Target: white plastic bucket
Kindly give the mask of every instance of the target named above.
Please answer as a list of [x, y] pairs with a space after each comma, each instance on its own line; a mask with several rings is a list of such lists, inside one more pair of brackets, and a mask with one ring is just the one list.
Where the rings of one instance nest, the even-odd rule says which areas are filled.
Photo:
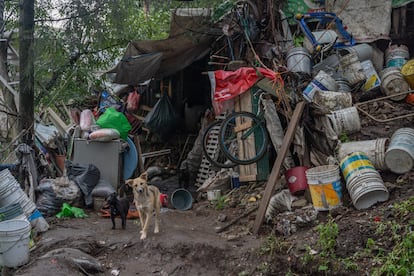
[[376, 71], [371, 60], [366, 60], [361, 62], [362, 68], [363, 66], [364, 73], [366, 77], [366, 80], [362, 88], [365, 92], [370, 91], [376, 88], [379, 88], [381, 84], [381, 80]]
[[373, 170], [371, 171], [362, 173], [347, 183], [347, 189], [350, 195], [350, 197], [356, 209], [365, 209], [370, 207], [378, 202], [382, 202], [387, 201], [389, 197], [389, 193], [380, 175], [377, 171]]
[[25, 192], [21, 189], [20, 185], [8, 169], [6, 169], [0, 172], [0, 206], [5, 206], [10, 205], [15, 203], [19, 203], [23, 209], [24, 214], [28, 217], [36, 209], [36, 205], [28, 197]]
[[385, 162], [388, 168], [393, 172], [398, 174], [402, 174], [408, 172], [413, 168], [414, 162], [414, 129], [410, 128], [400, 128], [392, 135], [390, 143], [387, 150], [385, 154]]
[[26, 264], [29, 260], [29, 244], [30, 232], [31, 228], [29, 222], [24, 220], [14, 219], [0, 222], [0, 266], [11, 267], [17, 267]]
[[328, 74], [322, 70], [318, 72], [318, 73], [303, 91], [303, 95], [306, 100], [312, 103], [313, 97], [317, 91], [337, 91], [338, 87], [338, 86], [335, 80]]
[[406, 63], [409, 58], [409, 50], [407, 46], [403, 45], [390, 45], [385, 51], [386, 68], [387, 67], [396, 67], [400, 68]]
[[0, 208], [0, 222], [3, 221], [13, 219], [18, 219], [27, 220], [27, 217], [24, 215], [22, 207], [18, 203], [14, 203], [14, 204], [9, 205]]
[[311, 75], [311, 68], [312, 70], [311, 61], [311, 57], [309, 53], [306, 48], [300, 47], [294, 47], [289, 50], [287, 56], [287, 67], [289, 71], [299, 73], [305, 73], [309, 75]]
[[346, 157], [346, 156], [355, 152], [362, 152], [367, 155], [369, 159], [373, 164], [376, 169], [385, 170], [387, 169], [384, 158], [385, 156], [386, 147], [389, 142], [389, 138], [377, 138], [379, 139], [360, 141], [355, 141], [351, 142], [343, 143], [339, 146], [338, 155], [338, 159], [341, 160]]
[[207, 198], [209, 201], [218, 200], [221, 196], [221, 190], [217, 189], [213, 189], [215, 190], [208, 190], [207, 193]]
[[320, 166], [309, 169], [305, 172], [312, 200], [313, 205], [316, 210], [324, 211], [332, 209], [342, 205], [342, 193], [341, 180], [339, 172], [339, 167], [335, 165], [323, 165], [325, 166]]
[[339, 135], [343, 132], [350, 134], [360, 131], [361, 128], [360, 119], [358, 112], [356, 108], [356, 107], [353, 106], [348, 108], [333, 111], [332, 113], [327, 115], [329, 119], [336, 134]]
[[349, 183], [352, 179], [361, 175], [365, 173], [369, 173], [373, 171], [376, 171], [374, 166], [368, 157], [364, 152], [354, 152], [341, 159], [340, 164], [341, 171], [346, 183]]
[[[388, 67], [390, 68], [386, 68], [380, 72], [381, 79], [382, 81], [381, 86], [381, 90], [384, 94], [388, 96], [410, 90], [410, 87], [407, 81], [405, 80], [398, 67]], [[406, 98], [406, 94], [402, 94], [404, 95], [394, 96], [396, 97], [391, 97], [391, 100], [396, 101], [400, 101]]]
[[[325, 44], [334, 42], [338, 37], [337, 33], [335, 31], [331, 30], [323, 30], [321, 31], [316, 31], [312, 32], [312, 34], [314, 38], [317, 42], [319, 44]], [[314, 45], [313, 46], [311, 42], [306, 36], [303, 43], [305, 48], [307, 48], [309, 52], [313, 53], [313, 49]]]
[[343, 92], [323, 91], [317, 91], [314, 96], [313, 101], [316, 104], [324, 107], [331, 111], [338, 110], [350, 107], [352, 106], [352, 97], [351, 93], [347, 92]]
[[352, 88], [347, 80], [343, 78], [336, 78], [335, 80], [338, 86], [338, 92], [351, 92], [352, 90]]
[[355, 85], [365, 81], [366, 79], [365, 73], [356, 53], [350, 53], [340, 58], [340, 65], [342, 70], [342, 74], [345, 79], [351, 84], [349, 85]]

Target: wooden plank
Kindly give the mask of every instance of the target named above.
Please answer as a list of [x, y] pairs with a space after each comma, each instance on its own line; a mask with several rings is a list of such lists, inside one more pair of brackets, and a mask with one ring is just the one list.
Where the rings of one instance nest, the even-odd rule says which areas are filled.
[[266, 210], [269, 203], [270, 199], [277, 187], [276, 186], [279, 180], [280, 174], [284, 159], [289, 149], [294, 137], [296, 130], [298, 124], [302, 116], [303, 111], [305, 106], [305, 102], [299, 102], [296, 106], [292, 118], [291, 122], [289, 124], [280, 149], [268, 180], [266, 186], [263, 197], [260, 203], [259, 209], [254, 223], [253, 229], [253, 233], [257, 234], [261, 225], [262, 225]]
[[243, 176], [239, 176], [239, 181], [242, 182], [246, 182], [257, 181], [257, 175], [245, 175]]
[[134, 143], [136, 147], [138, 155], [138, 170], [139, 170], [138, 174], [140, 174], [144, 172], [145, 171], [144, 164], [142, 157], [142, 152], [140, 144], [139, 136], [137, 135], [135, 135], [134, 138]]

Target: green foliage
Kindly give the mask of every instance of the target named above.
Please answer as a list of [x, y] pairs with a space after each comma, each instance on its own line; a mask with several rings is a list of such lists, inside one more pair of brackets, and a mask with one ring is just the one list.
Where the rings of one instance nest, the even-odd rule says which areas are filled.
[[221, 196], [216, 200], [213, 200], [212, 202], [214, 206], [215, 209], [217, 210], [221, 210], [225, 208], [227, 204], [228, 197], [225, 195]]
[[325, 257], [328, 256], [334, 256], [336, 245], [336, 239], [339, 233], [338, 226], [330, 216], [329, 219], [325, 224], [320, 224], [317, 226], [317, 230], [319, 233], [319, 239], [317, 244], [321, 251], [321, 256]]

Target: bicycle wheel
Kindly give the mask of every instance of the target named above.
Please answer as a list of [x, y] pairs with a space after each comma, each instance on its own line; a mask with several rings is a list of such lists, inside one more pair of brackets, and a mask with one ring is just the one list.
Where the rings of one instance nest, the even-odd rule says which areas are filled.
[[266, 128], [258, 117], [252, 113], [248, 112], [235, 112], [223, 121], [219, 135], [220, 146], [224, 154], [227, 158], [235, 163], [243, 165], [251, 164], [261, 159], [264, 155], [267, 149], [268, 139]]
[[218, 137], [222, 121], [215, 121], [206, 128], [203, 134], [202, 141], [202, 147], [204, 154], [206, 158], [211, 164], [213, 166], [220, 168], [231, 168], [237, 165], [226, 157], [222, 151], [218, 143], [219, 139]]

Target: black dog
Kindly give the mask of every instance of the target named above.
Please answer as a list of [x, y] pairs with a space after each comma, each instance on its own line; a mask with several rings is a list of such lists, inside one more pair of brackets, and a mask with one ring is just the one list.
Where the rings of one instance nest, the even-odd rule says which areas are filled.
[[106, 202], [109, 204], [110, 208], [110, 217], [112, 221], [112, 229], [115, 229], [115, 217], [119, 215], [121, 217], [122, 223], [122, 228], [125, 229], [126, 227], [126, 218], [128, 213], [129, 207], [129, 202], [127, 198], [124, 198], [118, 199], [117, 194], [115, 191], [114, 193], [112, 193], [106, 197]]

